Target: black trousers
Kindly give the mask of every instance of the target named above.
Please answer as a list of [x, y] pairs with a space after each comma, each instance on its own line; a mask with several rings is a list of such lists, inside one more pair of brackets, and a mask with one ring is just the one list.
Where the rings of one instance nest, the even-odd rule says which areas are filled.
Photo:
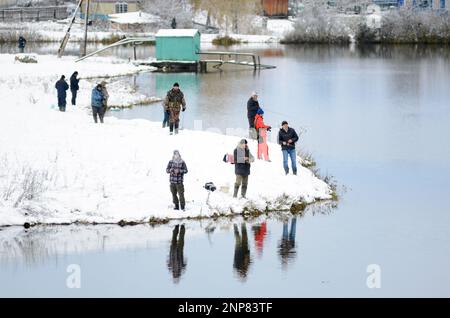
[[175, 132], [177, 135], [179, 126], [179, 121], [178, 121], [174, 123], [170, 123], [169, 126], [170, 132], [173, 132], [175, 128]]
[[75, 106], [76, 105], [77, 91], [78, 90], [71, 90], [72, 96], [71, 100], [71, 104]]
[[94, 121], [96, 123], [98, 122], [97, 115], [99, 118], [101, 123], [103, 123], [104, 116], [106, 109], [103, 107], [92, 107], [92, 109]]
[[58, 106], [60, 111], [64, 112], [66, 107], [66, 97], [58, 96]]
[[172, 194], [173, 202], [175, 206], [175, 207], [179, 207], [181, 203], [181, 209], [184, 209], [185, 207], [184, 187], [185, 186], [181, 183], [182, 184], [170, 184], [170, 189]]

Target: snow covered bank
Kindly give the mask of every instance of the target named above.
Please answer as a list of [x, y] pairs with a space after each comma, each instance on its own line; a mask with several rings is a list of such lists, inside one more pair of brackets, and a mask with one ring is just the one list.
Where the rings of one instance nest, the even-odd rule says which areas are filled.
[[[257, 161], [253, 164], [248, 189], [248, 200], [232, 198], [230, 194], [234, 180], [234, 166], [222, 162], [223, 153], [232, 152], [240, 138], [201, 131], [182, 130], [178, 136], [169, 136], [168, 131], [161, 128], [161, 123], [144, 120], [123, 120], [107, 117], [105, 125], [95, 125], [85, 108], [68, 106], [66, 113], [61, 113], [50, 106], [55, 103], [53, 83], [62, 74], [69, 76], [75, 69], [83, 76], [110, 76], [133, 70], [139, 71], [142, 67], [101, 58], [75, 64], [67, 57], [59, 61], [53, 58], [38, 56], [39, 62], [35, 64], [14, 64], [13, 55], [1, 55], [0, 66], [3, 71], [0, 76], [1, 103], [0, 134], [0, 225], [31, 223], [70, 223], [74, 222], [101, 223], [115, 223], [121, 220], [143, 222], [153, 219], [179, 218], [237, 214], [247, 210], [272, 210], [289, 209], [292, 204], [299, 201], [310, 203], [318, 200], [331, 198], [331, 191], [328, 185], [314, 176], [310, 170], [299, 166], [298, 176], [285, 176], [282, 167], [282, 155], [278, 145], [269, 145], [272, 162]], [[187, 208], [186, 212], [176, 212], [172, 210], [168, 176], [165, 170], [174, 149], [179, 149], [190, 171], [185, 177]], [[211, 180], [221, 189], [211, 194], [209, 205], [205, 204], [207, 193], [203, 185]], [[256, 142], [250, 142], [251, 151], [256, 154]], [[90, 89], [83, 93], [89, 96]]]
[[[81, 79], [77, 100], [77, 104], [83, 107], [90, 107], [90, 93], [95, 84], [102, 79], [106, 79], [110, 96], [109, 101], [109, 107], [125, 108], [137, 105], [147, 104], [160, 101], [158, 97], [145, 95], [135, 92], [131, 85], [126, 85], [121, 81], [110, 80], [120, 76], [126, 76], [154, 70], [151, 66], [136, 66], [119, 59], [95, 57], [76, 63], [73, 56], [63, 57], [59, 59], [49, 55], [31, 55], [39, 61], [32, 65], [15, 61], [15, 55], [0, 55], [0, 66], [2, 70], [0, 77], [0, 87], [2, 91], [2, 100], [6, 100], [4, 90], [9, 90], [8, 94], [24, 99], [33, 104], [45, 104], [49, 107], [57, 107], [54, 85], [61, 75], [65, 75], [67, 81], [74, 71], [78, 71]], [[18, 91], [23, 91], [22, 95], [13, 94]], [[70, 92], [68, 92], [68, 99], [70, 103]]]

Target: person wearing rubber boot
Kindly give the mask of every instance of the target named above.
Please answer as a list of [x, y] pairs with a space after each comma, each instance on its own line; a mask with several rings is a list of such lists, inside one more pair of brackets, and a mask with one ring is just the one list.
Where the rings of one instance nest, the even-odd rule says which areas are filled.
[[246, 139], [242, 139], [239, 143], [237, 147], [234, 151], [234, 155], [235, 169], [236, 178], [233, 197], [237, 199], [238, 191], [241, 186], [241, 194], [242, 198], [246, 198], [247, 187], [248, 183], [248, 177], [250, 174], [250, 169], [251, 163], [255, 160], [249, 149]]

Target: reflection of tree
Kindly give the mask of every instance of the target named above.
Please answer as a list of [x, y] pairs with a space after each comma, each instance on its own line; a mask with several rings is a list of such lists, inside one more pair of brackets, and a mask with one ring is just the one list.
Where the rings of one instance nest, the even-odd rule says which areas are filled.
[[286, 268], [289, 262], [295, 259], [296, 255], [295, 245], [296, 227], [296, 222], [298, 218], [294, 217], [291, 222], [291, 226], [288, 232], [288, 221], [283, 222], [283, 228], [282, 237], [279, 244], [279, 254], [281, 258], [281, 263], [284, 269]]
[[179, 282], [181, 276], [185, 270], [186, 266], [186, 262], [184, 259], [183, 248], [184, 250], [184, 244], [185, 226], [183, 225], [180, 226], [176, 225], [173, 231], [168, 263], [168, 268], [172, 273], [174, 282], [177, 283]]
[[247, 276], [249, 266], [251, 261], [250, 258], [250, 252], [248, 243], [248, 239], [246, 225], [245, 223], [241, 225], [241, 235], [239, 232], [238, 228], [236, 224], [234, 224], [235, 250], [234, 257], [234, 263], [233, 265], [237, 273], [238, 273], [242, 280], [245, 280]]

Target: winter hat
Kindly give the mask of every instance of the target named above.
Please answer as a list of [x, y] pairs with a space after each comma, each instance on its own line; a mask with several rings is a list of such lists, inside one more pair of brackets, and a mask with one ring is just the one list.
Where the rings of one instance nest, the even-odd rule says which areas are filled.
[[258, 96], [258, 93], [255, 91], [253, 91], [251, 96]]
[[179, 87], [179, 83], [177, 82], [173, 84], [173, 87]]
[[173, 160], [177, 161], [181, 161], [181, 156], [178, 150], [174, 150], [173, 155]]
[[258, 108], [257, 113], [257, 114], [262, 115], [264, 114], [264, 111], [260, 108]]
[[248, 143], [246, 139], [242, 139], [239, 143], [240, 144], [247, 144]]
[[287, 121], [283, 121], [282, 124], [282, 126], [286, 124], [288, 124], [288, 122]]

